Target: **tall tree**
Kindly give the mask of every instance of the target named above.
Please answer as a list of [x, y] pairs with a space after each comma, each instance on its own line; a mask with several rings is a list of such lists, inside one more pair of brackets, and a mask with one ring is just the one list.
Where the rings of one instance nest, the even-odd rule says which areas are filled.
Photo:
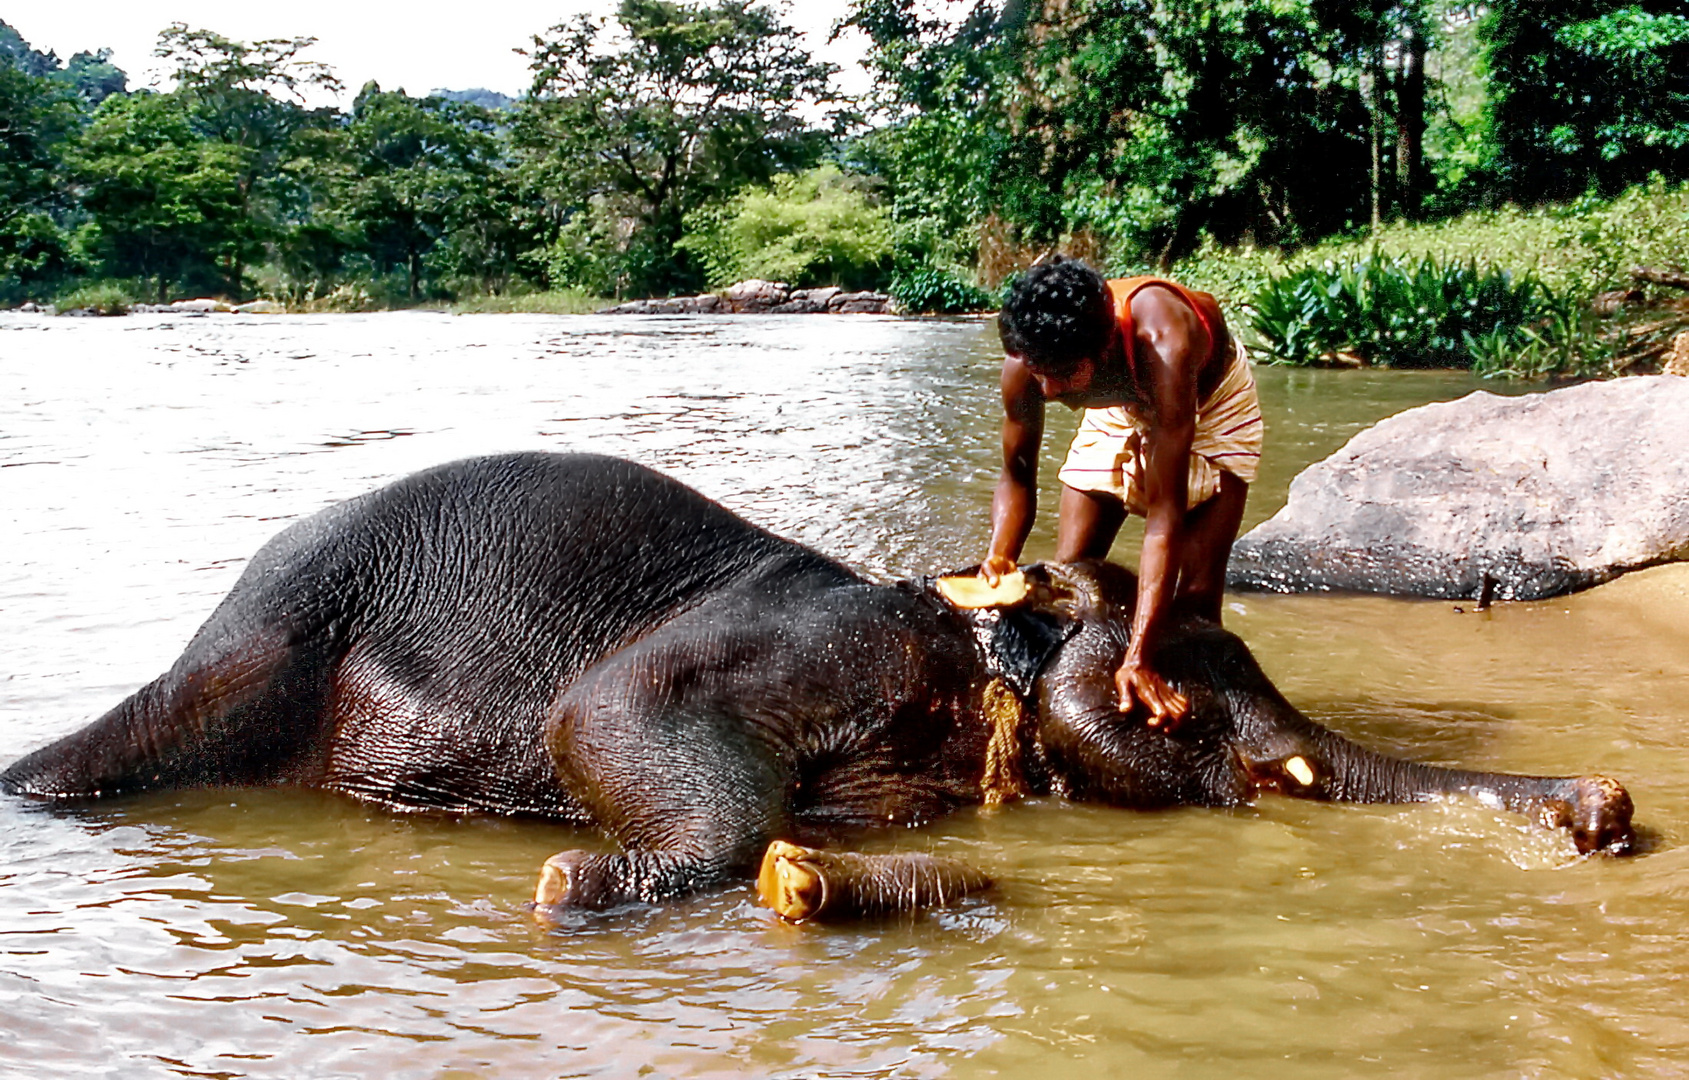
[[243, 292], [246, 265], [274, 240], [298, 193], [286, 184], [290, 174], [282, 167], [301, 131], [339, 123], [335, 110], [306, 108], [310, 92], [338, 92], [342, 85], [327, 66], [299, 55], [316, 41], [308, 37], [241, 42], [176, 22], [160, 33], [155, 55], [172, 63], [176, 85], [173, 94], [185, 104], [194, 130], [230, 150], [223, 157], [237, 173], [232, 208], [242, 224], [237, 241], [224, 248], [224, 288], [235, 295]]
[[[415, 99], [402, 92], [384, 92], [374, 82], [365, 85], [354, 103], [348, 135], [357, 177], [346, 194], [352, 219], [361, 227], [370, 257], [380, 271], [396, 265], [405, 269], [408, 294], [413, 300], [421, 297], [425, 261], [441, 242], [458, 232], [460, 257], [455, 268], [500, 279], [514, 262], [514, 252], [496, 247], [502, 219], [508, 223], [509, 209], [498, 205], [500, 157], [489, 112], [480, 106], [434, 97]], [[475, 265], [483, 259], [496, 265], [489, 267]]]
[[69, 162], [82, 196], [81, 205], [96, 227], [92, 243], [107, 274], [151, 279], [161, 302], [175, 287], [197, 290], [219, 283], [221, 266], [250, 242], [237, 197], [246, 162], [235, 147], [206, 138], [196, 131], [186, 102], [173, 94], [111, 96], [99, 107]]
[[827, 140], [806, 121], [803, 110], [834, 102], [831, 65], [815, 62], [800, 45], [798, 34], [769, 8], [744, 0], [690, 3], [667, 0], [622, 0], [615, 17], [620, 34], [608, 34], [606, 21], [583, 15], [534, 39], [529, 55], [535, 80], [514, 127], [529, 184], [550, 207], [555, 225], [591, 218], [616, 267], [620, 287], [650, 294], [700, 286], [703, 276], [676, 247], [688, 211], [773, 175], [814, 164]]
[[1689, 12], [1680, 0], [1495, 0], [1480, 29], [1491, 79], [1490, 110], [1500, 194], [1523, 202], [1569, 198], [1592, 187], [1609, 195], [1657, 170], [1672, 178], [1689, 177]]
[[64, 176], [63, 155], [81, 117], [66, 88], [50, 79], [29, 75], [19, 66], [0, 59], [0, 292], [18, 295], [65, 269], [65, 238], [54, 217], [69, 206], [72, 197]]

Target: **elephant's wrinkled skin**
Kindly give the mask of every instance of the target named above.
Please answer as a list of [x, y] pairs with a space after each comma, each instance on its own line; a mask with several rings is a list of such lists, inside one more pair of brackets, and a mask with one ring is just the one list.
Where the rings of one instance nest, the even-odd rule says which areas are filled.
[[[985, 614], [956, 611], [921, 584], [874, 585], [835, 562], [753, 526], [677, 482], [627, 462], [594, 456], [523, 454], [459, 461], [412, 476], [294, 524], [265, 546], [173, 667], [91, 725], [14, 763], [0, 778], [5, 790], [52, 799], [85, 799], [165, 787], [297, 783], [398, 807], [540, 815], [604, 829], [622, 849], [613, 856], [566, 852], [547, 863], [541, 898], [589, 907], [670, 898], [746, 875], [769, 845], [816, 823], [916, 824], [993, 796], [1043, 792], [1131, 807], [1246, 804], [1264, 789], [1317, 799], [1401, 803], [1462, 791], [1571, 831], [1580, 850], [1629, 850], [1630, 798], [1613, 780], [1517, 777], [1434, 768], [1377, 755], [1307, 720], [1275, 692], [1238, 638], [1210, 624], [1189, 624], [1170, 636], [1156, 666], [1193, 700], [1191, 716], [1171, 735], [1115, 711], [1111, 677], [1127, 639], [1133, 578], [1107, 565], [1035, 568], [1029, 614]], [[818, 870], [840, 897], [840, 874], [872, 883], [845, 907], [914, 906], [970, 885], [966, 875], [913, 856]], [[1020, 711], [993, 671], [1038, 619], [1066, 634]]]

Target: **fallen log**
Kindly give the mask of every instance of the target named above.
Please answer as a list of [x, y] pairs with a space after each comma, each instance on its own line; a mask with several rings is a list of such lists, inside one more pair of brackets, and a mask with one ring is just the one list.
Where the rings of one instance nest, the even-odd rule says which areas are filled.
[[1632, 277], [1639, 281], [1681, 289], [1689, 290], [1689, 273], [1643, 267], [1635, 267], [1630, 272]]

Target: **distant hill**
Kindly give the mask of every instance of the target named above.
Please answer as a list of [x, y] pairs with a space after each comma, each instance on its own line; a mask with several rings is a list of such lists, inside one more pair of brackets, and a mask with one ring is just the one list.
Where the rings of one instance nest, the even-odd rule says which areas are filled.
[[515, 104], [516, 99], [498, 92], [483, 88], [472, 88], [463, 90], [434, 89], [430, 95], [442, 99], [476, 105], [492, 110], [504, 110]]
[[[31, 76], [51, 79], [71, 86], [92, 104], [97, 104], [109, 95], [127, 93], [127, 75], [110, 63], [110, 50], [82, 51], [75, 53], [67, 64], [62, 62], [54, 51], [38, 52], [11, 26], [0, 19], [0, 63], [7, 63]], [[468, 93], [487, 93], [481, 90]]]

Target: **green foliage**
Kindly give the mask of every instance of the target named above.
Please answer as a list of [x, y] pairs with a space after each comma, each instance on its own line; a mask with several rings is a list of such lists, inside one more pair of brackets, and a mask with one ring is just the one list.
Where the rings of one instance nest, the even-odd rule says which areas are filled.
[[990, 310], [996, 306], [996, 300], [991, 293], [966, 280], [955, 270], [930, 264], [923, 264], [907, 270], [900, 270], [893, 276], [888, 291], [901, 310], [911, 313], [931, 314], [969, 313]]
[[1274, 280], [1255, 297], [1251, 325], [1275, 360], [1299, 365], [1337, 357], [1351, 357], [1373, 365], [1409, 368], [1473, 366], [1475, 341], [1488, 358], [1525, 344], [1525, 332], [1551, 315], [1554, 304], [1537, 279], [1528, 274], [1518, 279], [1504, 270], [1480, 271], [1474, 263], [1440, 263], [1428, 257], [1416, 263], [1375, 254], [1360, 263], [1305, 268]]
[[245, 161], [241, 148], [203, 139], [194, 131], [187, 103], [172, 95], [111, 96], [99, 107], [68, 163], [82, 191], [81, 207], [92, 218], [93, 230], [87, 241], [90, 253], [110, 277], [152, 279], [160, 301], [176, 288], [192, 292], [216, 289], [226, 280], [222, 267], [251, 242], [241, 210], [240, 187]]
[[1442, 263], [1469, 262], [1481, 270], [1504, 269], [1534, 276], [1553, 292], [1587, 299], [1596, 293], [1626, 284], [1631, 266], [1682, 267], [1689, 244], [1689, 184], [1671, 185], [1657, 181], [1630, 189], [1611, 199], [1588, 197], [1563, 205], [1524, 209], [1481, 210], [1434, 224], [1394, 223], [1367, 237], [1341, 237], [1292, 253], [1248, 246], [1225, 250], [1211, 243], [1173, 269], [1177, 279], [1214, 293], [1230, 306], [1246, 305], [1270, 280], [1309, 266], [1359, 263], [1375, 250], [1387, 258], [1420, 260], [1428, 256]]
[[769, 186], [746, 188], [721, 206], [693, 212], [686, 219], [688, 231], [677, 246], [695, 256], [705, 269], [707, 284], [715, 289], [749, 278], [783, 281], [800, 288], [834, 285], [856, 290], [881, 284], [892, 250], [892, 233], [888, 211], [872, 202], [861, 179], [844, 174], [836, 165], [823, 165], [804, 173], [778, 175]]
[[695, 288], [704, 278], [678, 247], [687, 214], [745, 187], [815, 163], [826, 146], [825, 136], [809, 127], [798, 110], [802, 104], [831, 102], [831, 66], [815, 63], [772, 9], [743, 0], [699, 4], [654, 0], [623, 0], [616, 13], [621, 39], [608, 38], [604, 21], [583, 15], [536, 38], [529, 54], [535, 81], [514, 122], [525, 188], [549, 207], [553, 246], [571, 221], [588, 218], [566, 237], [570, 258], [540, 258], [577, 276], [551, 280], [554, 285], [591, 284], [613, 278], [616, 291], [647, 295]]
[[873, 44], [867, 60], [877, 79], [874, 104], [882, 123], [852, 146], [853, 166], [886, 179], [900, 257], [946, 261], [972, 256], [979, 225], [997, 207], [999, 186], [1017, 180], [1002, 166], [1012, 135], [1010, 113], [1017, 69], [1015, 52], [1026, 18], [1025, 7], [1000, 14], [997, 5], [980, 2], [955, 24], [943, 15], [926, 16], [911, 0], [855, 0], [847, 24], [865, 34]]
[[50, 287], [71, 268], [67, 234], [56, 220], [74, 201], [62, 167], [64, 153], [74, 136], [79, 119], [76, 107], [66, 89], [49, 79], [28, 75], [18, 66], [0, 59], [0, 300], [18, 300]]
[[95, 280], [81, 283], [58, 293], [52, 302], [61, 315], [74, 310], [85, 310], [100, 315], [123, 315], [138, 302], [140, 292], [135, 283], [117, 280]]
[[1680, 0], [1649, 0], [1627, 4], [1612, 0], [1497, 0], [1481, 27], [1490, 82], [1490, 117], [1501, 194], [1521, 202], [1574, 198], [1590, 188], [1609, 195], [1656, 172], [1675, 180], [1689, 178], [1689, 19]]
[[1543, 289], [1541, 312], [1536, 322], [1516, 329], [1474, 336], [1469, 342], [1473, 370], [1482, 375], [1521, 378], [1556, 376], [1597, 376], [1613, 374], [1614, 344], [1601, 333], [1594, 314], [1584, 297]]
[[497, 169], [499, 150], [488, 111], [478, 106], [436, 98], [417, 99], [400, 92], [389, 94], [371, 82], [357, 95], [347, 132], [347, 147], [354, 176], [343, 192], [349, 218], [361, 231], [364, 249], [379, 274], [398, 267], [406, 274], [406, 294], [412, 301], [421, 297], [425, 263], [447, 276], [482, 273], [496, 281], [508, 275], [519, 245], [509, 234], [508, 189]]
[[513, 292], [500, 295], [474, 295], [450, 303], [446, 309], [455, 314], [486, 314], [519, 313], [559, 315], [585, 314], [597, 311], [605, 306], [605, 300], [600, 296], [579, 289], [530, 292]]

